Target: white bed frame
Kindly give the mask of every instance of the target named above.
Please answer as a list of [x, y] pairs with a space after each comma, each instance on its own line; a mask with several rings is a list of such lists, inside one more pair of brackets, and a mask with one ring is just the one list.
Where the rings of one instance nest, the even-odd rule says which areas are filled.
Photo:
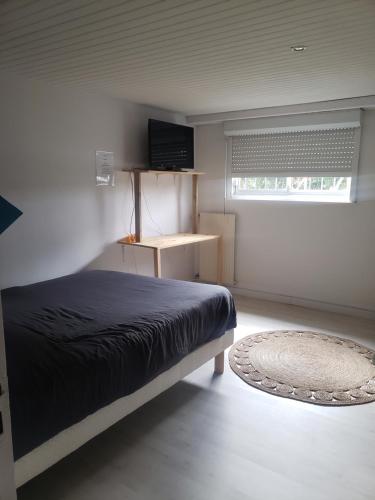
[[211, 359], [215, 357], [215, 373], [223, 373], [224, 367], [224, 350], [232, 345], [234, 336], [233, 330], [228, 330], [223, 336], [202, 346], [182, 359], [178, 364], [161, 374], [146, 385], [132, 394], [121, 398], [92, 414], [76, 424], [64, 430], [49, 440], [19, 459], [15, 463], [15, 481], [17, 488], [44, 471], [120, 420], [152, 399], [176, 383]]

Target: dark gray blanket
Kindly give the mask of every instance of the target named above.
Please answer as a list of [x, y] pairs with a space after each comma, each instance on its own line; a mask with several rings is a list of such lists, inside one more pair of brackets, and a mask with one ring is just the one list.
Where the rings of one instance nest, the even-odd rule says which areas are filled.
[[220, 336], [237, 324], [235, 310], [231, 294], [224, 287], [171, 280], [163, 280], [130, 274], [106, 271], [90, 271], [27, 286], [10, 288], [2, 291], [14, 451], [17, 459], [61, 431], [115, 400], [133, 392], [170, 367], [201, 345]]

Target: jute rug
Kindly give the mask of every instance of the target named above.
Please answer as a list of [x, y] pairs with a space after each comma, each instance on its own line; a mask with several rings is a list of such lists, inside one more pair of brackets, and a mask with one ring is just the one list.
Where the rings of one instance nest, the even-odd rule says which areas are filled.
[[375, 352], [350, 340], [309, 331], [293, 331], [282, 330], [249, 335], [233, 345], [229, 354], [229, 359], [232, 370], [248, 384], [271, 394], [321, 405], [353, 405], [375, 401], [375, 366], [372, 362]]

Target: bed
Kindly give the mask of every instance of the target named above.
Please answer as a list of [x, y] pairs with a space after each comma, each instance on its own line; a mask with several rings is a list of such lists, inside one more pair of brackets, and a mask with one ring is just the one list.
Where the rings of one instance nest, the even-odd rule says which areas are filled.
[[233, 329], [236, 324], [236, 315], [232, 297], [228, 290], [220, 286], [161, 279], [110, 271], [87, 271], [35, 284], [3, 290], [2, 294], [16, 480], [17, 487], [43, 471], [128, 414], [163, 391], [212, 358], [216, 357], [216, 371], [222, 371], [223, 350], [233, 343]]

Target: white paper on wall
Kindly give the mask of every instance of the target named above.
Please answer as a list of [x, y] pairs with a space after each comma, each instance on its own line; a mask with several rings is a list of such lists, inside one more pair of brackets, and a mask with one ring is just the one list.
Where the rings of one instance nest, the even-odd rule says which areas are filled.
[[99, 186], [101, 185], [106, 186], [114, 186], [115, 183], [114, 178], [114, 156], [113, 152], [101, 151], [96, 151], [96, 159], [95, 163], [96, 167], [96, 185]]

